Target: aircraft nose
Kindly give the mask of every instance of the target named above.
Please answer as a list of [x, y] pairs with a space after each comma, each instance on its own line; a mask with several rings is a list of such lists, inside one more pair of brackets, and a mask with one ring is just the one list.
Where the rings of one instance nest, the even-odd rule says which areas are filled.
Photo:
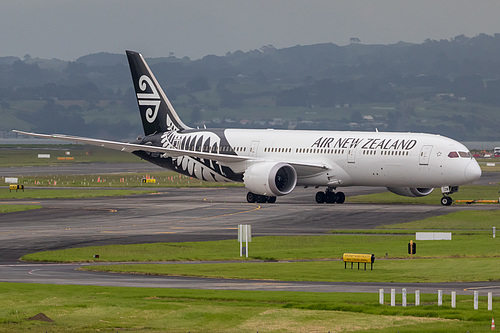
[[481, 176], [481, 170], [479, 165], [476, 160], [472, 160], [468, 165], [465, 170], [465, 177], [467, 181], [472, 182], [479, 179]]

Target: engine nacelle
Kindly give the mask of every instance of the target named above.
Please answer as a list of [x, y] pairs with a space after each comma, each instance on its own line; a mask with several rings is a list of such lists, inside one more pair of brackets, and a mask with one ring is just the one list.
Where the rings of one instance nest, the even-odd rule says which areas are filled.
[[413, 197], [420, 197], [429, 195], [434, 189], [435, 188], [418, 188], [398, 187], [387, 187], [387, 189], [391, 192], [402, 196]]
[[289, 164], [282, 162], [262, 162], [253, 164], [246, 169], [243, 180], [246, 188], [255, 194], [269, 196], [282, 196], [290, 193], [295, 188], [297, 180], [297, 175], [295, 169]]

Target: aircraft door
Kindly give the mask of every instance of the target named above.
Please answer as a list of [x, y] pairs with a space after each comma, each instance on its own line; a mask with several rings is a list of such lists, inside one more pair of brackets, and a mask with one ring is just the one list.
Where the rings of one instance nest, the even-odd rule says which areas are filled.
[[259, 141], [252, 141], [250, 148], [250, 153], [249, 155], [253, 157], [255, 157], [256, 156], [259, 143]]
[[347, 158], [347, 162], [350, 163], [355, 163], [355, 158], [356, 148], [350, 148], [348, 149]]
[[429, 163], [430, 154], [432, 150], [433, 146], [429, 145], [426, 145], [422, 147], [419, 158], [419, 164], [422, 165], [428, 165]]

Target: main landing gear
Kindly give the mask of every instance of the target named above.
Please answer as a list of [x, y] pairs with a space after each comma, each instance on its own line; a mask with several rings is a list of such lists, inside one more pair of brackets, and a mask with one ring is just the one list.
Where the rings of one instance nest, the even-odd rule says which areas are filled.
[[341, 204], [345, 202], [345, 194], [342, 192], [333, 192], [333, 189], [329, 188], [324, 192], [317, 192], [315, 198], [317, 203], [336, 203]]
[[258, 195], [251, 192], [248, 192], [246, 198], [247, 198], [247, 202], [252, 203], [275, 203], [276, 201], [276, 197], [274, 196], [270, 196]]
[[458, 191], [459, 187], [457, 186], [443, 186], [445, 187], [441, 187], [441, 189], [443, 196], [441, 199], [441, 204], [445, 206], [449, 206], [452, 205], [453, 201], [451, 197], [449, 195]]

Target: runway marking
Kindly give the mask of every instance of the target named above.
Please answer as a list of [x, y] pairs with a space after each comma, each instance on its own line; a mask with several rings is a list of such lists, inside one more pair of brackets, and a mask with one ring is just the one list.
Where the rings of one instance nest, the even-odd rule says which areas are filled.
[[203, 209], [212, 210], [226, 210], [231, 208], [225, 207], [207, 207]]
[[[170, 221], [167, 223], [172, 223], [187, 222], [200, 220], [216, 218], [235, 215], [252, 212], [261, 209], [261, 205], [258, 205], [253, 208], [248, 210], [238, 211], [239, 212], [221, 214], [202, 217], [198, 217], [186, 219], [176, 220]], [[168, 222], [155, 222], [157, 223], [140, 224], [136, 224], [133, 226], [145, 226], [143, 225], [149, 226], [159, 224], [164, 224]], [[206, 209], [208, 208], [204, 208], [202, 209]]]
[[193, 218], [185, 220], [181, 220], [175, 221], [173, 222], [183, 222], [195, 220], [199, 220], [213, 218], [228, 216], [236, 215], [244, 213], [252, 212], [253, 211], [260, 210], [262, 206], [258, 205], [252, 209], [231, 213], [222, 214], [218, 215], [203, 217]]
[[155, 232], [155, 234], [174, 234], [178, 232], [176, 232]]
[[[157, 225], [161, 225], [167, 223], [191, 222], [200, 220], [217, 218], [236, 215], [246, 213], [252, 212], [263, 208], [259, 205], [255, 205], [252, 209], [245, 210], [229, 213], [214, 215], [202, 217], [196, 217], [187, 219], [183, 219], [171, 221], [136, 224], [132, 225], [134, 227], [150, 226]], [[20, 232], [37, 233], [44, 233], [56, 231], [72, 231], [85, 230], [102, 229], [104, 226], [97, 226], [93, 227], [64, 227], [51, 229], [37, 230], [31, 230], [9, 231], [0, 232], [0, 234], [5, 233], [16, 233]], [[103, 210], [113, 212], [118, 211], [113, 209], [107, 208], [86, 208], [86, 210]], [[117, 229], [130, 228], [130, 224], [125, 226], [116, 226]], [[101, 231], [101, 233], [120, 233], [120, 231]]]
[[479, 290], [488, 289], [496, 289], [500, 288], [500, 286], [487, 286], [483, 287], [475, 287], [462, 289], [465, 291]]

